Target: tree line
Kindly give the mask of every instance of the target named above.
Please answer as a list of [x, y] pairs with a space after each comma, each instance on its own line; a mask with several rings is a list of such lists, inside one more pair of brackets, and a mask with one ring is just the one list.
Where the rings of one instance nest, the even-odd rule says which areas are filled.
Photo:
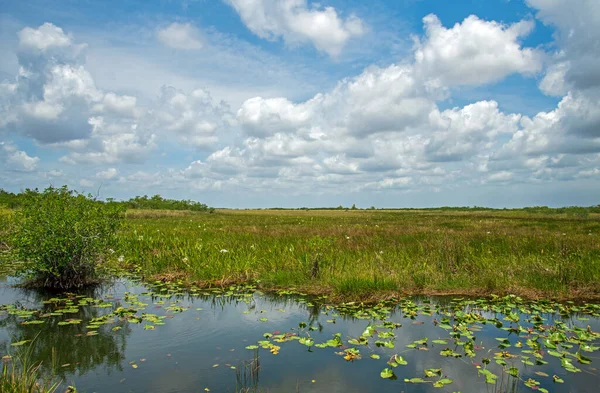
[[[191, 200], [184, 200], [168, 199], [157, 194], [150, 197], [146, 195], [142, 196], [137, 196], [125, 201], [117, 201], [111, 198], [107, 198], [107, 202], [119, 204], [129, 209], [169, 210], [211, 211], [214, 210], [205, 204]], [[38, 189], [24, 191], [19, 193], [13, 193], [0, 188], [0, 204], [13, 209], [23, 206], [26, 194], [35, 193], [39, 193]]]

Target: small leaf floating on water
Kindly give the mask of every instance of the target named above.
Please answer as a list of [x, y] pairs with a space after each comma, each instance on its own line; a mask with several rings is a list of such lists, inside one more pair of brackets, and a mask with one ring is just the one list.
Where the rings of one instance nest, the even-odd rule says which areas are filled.
[[382, 370], [380, 374], [381, 378], [387, 379], [393, 377], [394, 375], [394, 371], [389, 368], [384, 368], [386, 369]]
[[433, 386], [436, 388], [440, 388], [444, 387], [444, 386], [452, 383], [453, 382], [451, 379], [445, 378], [443, 378], [439, 380], [435, 382], [434, 382]]

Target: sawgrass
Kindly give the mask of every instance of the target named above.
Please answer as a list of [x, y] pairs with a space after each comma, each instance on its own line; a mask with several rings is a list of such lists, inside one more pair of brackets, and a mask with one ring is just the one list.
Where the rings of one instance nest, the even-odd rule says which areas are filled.
[[236, 282], [258, 281], [262, 288], [294, 288], [315, 293], [327, 293], [346, 298], [374, 298], [396, 293], [514, 293], [529, 296], [552, 296], [564, 298], [592, 297], [600, 294], [600, 217], [595, 213], [583, 215], [530, 212], [521, 210], [493, 211], [397, 210], [391, 211], [369, 210], [218, 210], [216, 214], [157, 212], [150, 214], [128, 214], [125, 224], [118, 237], [119, 244], [114, 255], [120, 256], [125, 266], [137, 266], [145, 277], [180, 277], [209, 285], [225, 285]]

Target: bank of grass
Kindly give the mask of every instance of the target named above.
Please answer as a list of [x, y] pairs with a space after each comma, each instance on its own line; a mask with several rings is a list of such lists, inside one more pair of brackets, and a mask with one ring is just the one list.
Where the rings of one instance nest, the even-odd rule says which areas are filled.
[[261, 210], [218, 210], [216, 214], [155, 212], [151, 214], [128, 214], [124, 228], [120, 232], [115, 257], [122, 255], [123, 265], [138, 266], [146, 278], [162, 277], [177, 278], [206, 285], [226, 285], [238, 282], [257, 281], [263, 289], [294, 288], [307, 292], [328, 294], [339, 299], [374, 299], [396, 294], [437, 293], [488, 294], [513, 293], [530, 297], [587, 298], [600, 296], [600, 215], [588, 214], [584, 216], [517, 211], [433, 211], [325, 210], [311, 211]]

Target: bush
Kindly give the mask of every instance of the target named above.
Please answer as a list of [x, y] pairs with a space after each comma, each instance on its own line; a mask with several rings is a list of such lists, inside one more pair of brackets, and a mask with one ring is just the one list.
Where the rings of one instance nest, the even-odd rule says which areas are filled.
[[70, 190], [64, 186], [60, 188], [50, 187], [41, 192], [37, 190], [27, 190], [22, 194], [22, 206], [15, 214], [16, 226], [12, 244], [16, 249], [17, 256], [25, 262], [25, 271], [31, 278], [30, 283], [36, 286], [49, 288], [66, 289], [82, 287], [97, 280], [98, 266], [104, 251], [113, 240], [120, 223], [121, 214], [123, 207], [113, 202], [105, 203], [97, 200], [90, 195], [86, 196]]

